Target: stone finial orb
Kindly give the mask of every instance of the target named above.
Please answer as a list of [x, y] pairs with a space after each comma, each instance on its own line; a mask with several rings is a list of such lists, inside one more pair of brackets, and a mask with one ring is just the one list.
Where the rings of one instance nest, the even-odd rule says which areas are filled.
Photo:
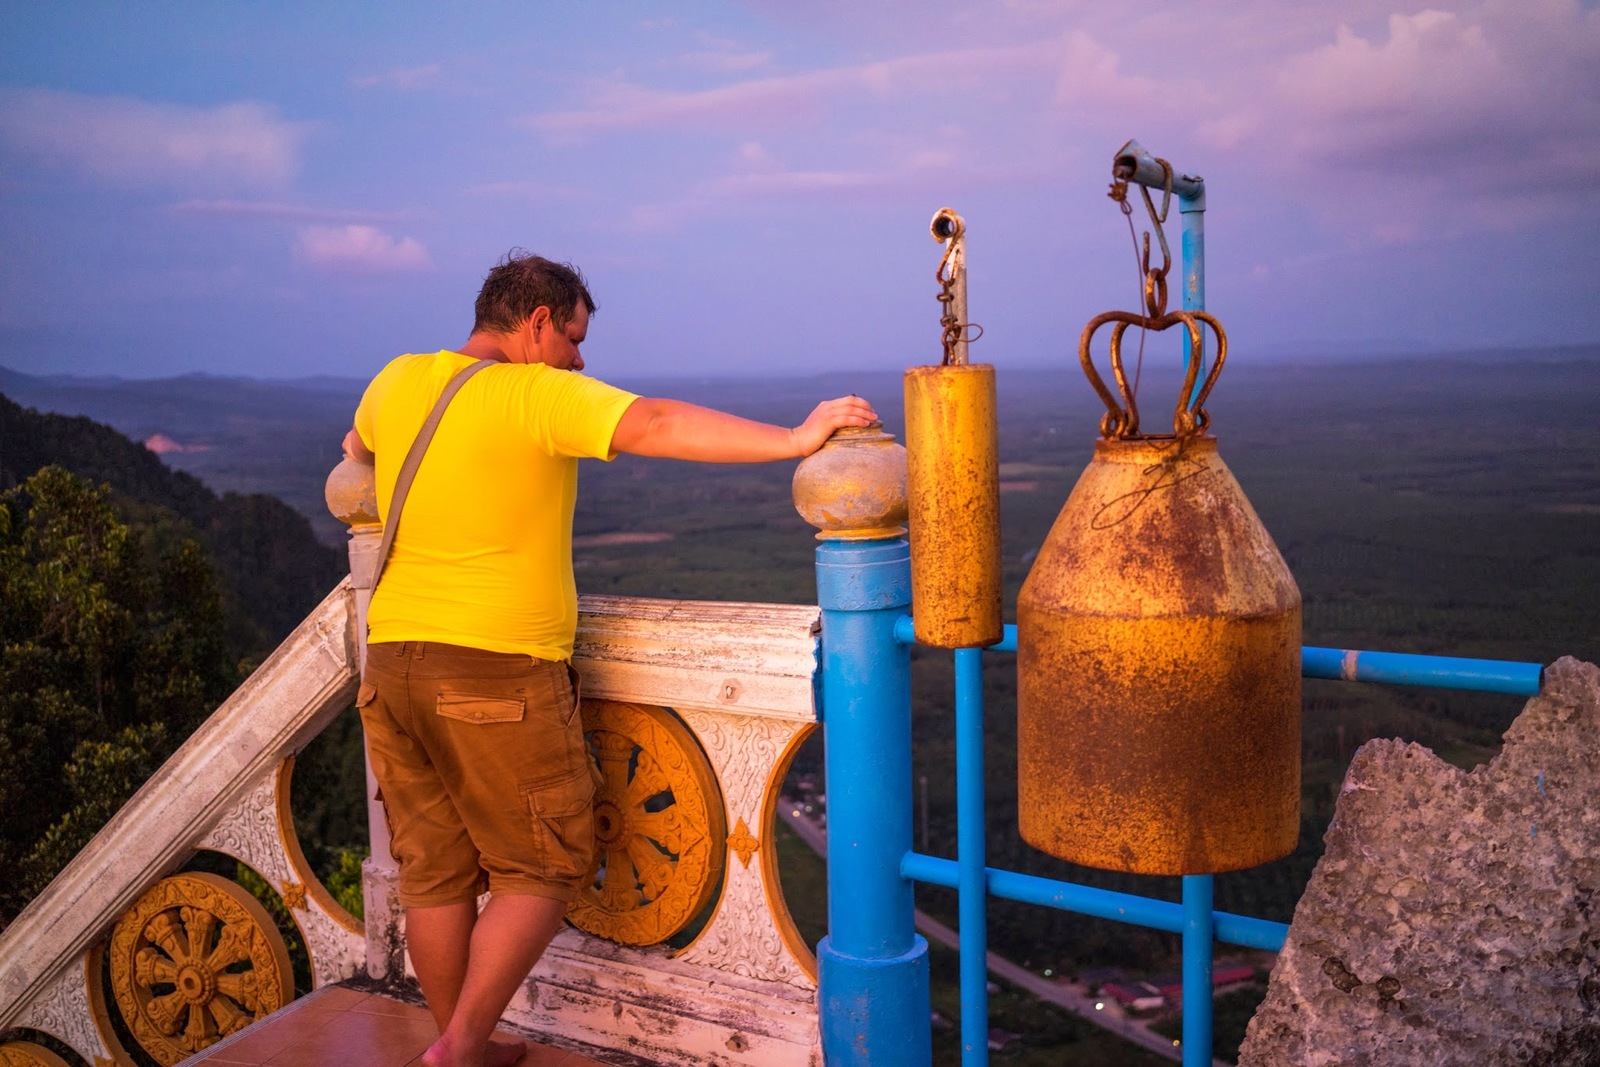
[[907, 513], [907, 451], [876, 421], [866, 427], [838, 429], [821, 449], [800, 463], [793, 478], [793, 500], [800, 515], [819, 530], [818, 540], [873, 540], [905, 536]]
[[352, 527], [379, 525], [374, 466], [360, 463], [346, 457], [330, 472], [325, 487], [325, 499], [330, 511], [334, 516]]

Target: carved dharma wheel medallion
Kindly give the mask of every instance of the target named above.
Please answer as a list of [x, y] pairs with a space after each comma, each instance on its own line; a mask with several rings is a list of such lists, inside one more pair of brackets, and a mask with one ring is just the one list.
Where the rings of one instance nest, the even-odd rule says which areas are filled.
[[191, 872], [162, 879], [115, 924], [109, 948], [111, 983], [119, 1009], [132, 1034], [146, 1052], [163, 1065], [173, 1065], [293, 1000], [292, 966], [282, 938], [265, 909], [241, 886], [211, 873]]
[[649, 945], [668, 939], [695, 918], [712, 898], [724, 870], [727, 830], [722, 798], [714, 773], [690, 731], [668, 710], [639, 704], [585, 700], [582, 709], [585, 731], [602, 778], [595, 797], [594, 816], [598, 863], [594, 878], [570, 905], [567, 918], [586, 932], [626, 944]]
[[0, 1067], [69, 1067], [68, 1062], [49, 1049], [32, 1042], [22, 1041], [9, 1041], [0, 1046]]

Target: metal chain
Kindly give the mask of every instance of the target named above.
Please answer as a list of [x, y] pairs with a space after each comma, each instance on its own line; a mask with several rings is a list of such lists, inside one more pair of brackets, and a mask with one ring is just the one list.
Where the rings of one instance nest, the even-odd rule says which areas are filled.
[[[1151, 231], [1144, 232], [1140, 266], [1143, 277], [1143, 301], [1148, 317], [1158, 318], [1166, 313], [1168, 297], [1167, 276], [1172, 265], [1172, 257], [1163, 224], [1169, 216], [1174, 172], [1170, 162], [1159, 158], [1155, 161], [1163, 167], [1164, 185], [1162, 207], [1157, 211], [1148, 188], [1141, 185], [1140, 190], [1162, 253], [1162, 261], [1159, 267], [1151, 267]], [[1118, 179], [1111, 183], [1109, 195], [1128, 219], [1131, 228], [1132, 208], [1128, 201], [1128, 180]]]
[[937, 299], [941, 306], [940, 324], [942, 329], [943, 365], [951, 365], [955, 360], [955, 349], [961, 338], [962, 328], [954, 312], [954, 285], [957, 254], [957, 240], [951, 239], [936, 271], [936, 278], [941, 286]]
[[[1139, 434], [1138, 389], [1147, 334], [1182, 324], [1188, 334], [1190, 359], [1187, 363], [1185, 380], [1174, 415], [1173, 432], [1180, 457], [1188, 440], [1207, 429], [1210, 417], [1203, 406], [1225, 359], [1227, 341], [1219, 321], [1203, 311], [1166, 311], [1168, 292], [1167, 277], [1173, 262], [1163, 226], [1169, 215], [1174, 175], [1169, 161], [1157, 159], [1164, 172], [1162, 208], [1158, 211], [1148, 188], [1141, 184], [1141, 194], [1163, 255], [1159, 266], [1151, 266], [1151, 230], [1144, 232], [1142, 245], [1132, 218], [1128, 178], [1118, 177], [1111, 183], [1109, 193], [1127, 220], [1139, 271], [1145, 314], [1111, 311], [1092, 319], [1080, 337], [1079, 362], [1107, 409], [1101, 420], [1101, 435], [1109, 439], [1148, 438]], [[1114, 324], [1110, 345], [1110, 361], [1121, 402], [1112, 394], [1094, 366], [1091, 346], [1095, 332], [1106, 323]], [[1139, 356], [1130, 388], [1121, 353], [1124, 334], [1130, 327], [1139, 329]], [[1211, 329], [1217, 343], [1217, 358], [1202, 379], [1204, 337], [1202, 327]]]
[[[945, 250], [936, 270], [936, 280], [941, 285], [937, 298], [941, 306], [940, 326], [943, 352], [942, 365], [951, 365], [961, 361], [957, 356], [957, 347], [963, 340], [969, 344], [982, 337], [983, 327], [977, 324], [960, 322], [956, 313], [954, 288], [957, 274], [964, 265], [964, 222], [952, 211], [945, 209], [934, 216], [933, 237], [944, 245]], [[949, 229], [941, 233], [941, 223]]]

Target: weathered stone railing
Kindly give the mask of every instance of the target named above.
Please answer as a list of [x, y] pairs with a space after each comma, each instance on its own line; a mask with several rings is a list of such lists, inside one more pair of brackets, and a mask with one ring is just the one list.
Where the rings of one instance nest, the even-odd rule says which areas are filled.
[[[793, 752], [815, 726], [816, 611], [815, 607], [591, 597], [582, 599], [575, 660], [584, 677], [584, 718], [605, 780], [596, 805], [606, 867], [570, 913], [577, 926], [560, 934], [508, 1009], [507, 1022], [668, 1064], [820, 1065], [813, 960], [784, 906], [772, 837], [777, 797]], [[357, 685], [376, 527], [369, 474], [346, 465], [329, 482], [330, 505], [352, 525], [352, 580], [341, 584], [237, 692], [188, 740], [0, 937], [0, 1063], [51, 1065], [56, 1058], [26, 1038], [28, 1030], [49, 1034], [94, 1064], [131, 1064], [111, 1016], [156, 1060], [171, 1064], [279, 1007], [294, 995], [288, 958], [272, 919], [241, 887], [200, 873], [173, 875], [200, 848], [227, 854], [258, 872], [286, 904], [308, 950], [315, 987], [359, 974], [398, 981], [405, 967], [403, 915], [396, 906], [381, 810], [371, 818], [373, 854], [364, 871], [365, 927], [342, 910], [309, 869], [298, 846], [288, 802], [293, 757], [351, 702]], [[680, 951], [661, 943], [699, 916], [704, 926]], [[110, 954], [111, 992], [101, 980]]]
[[[282, 897], [304, 937], [317, 986], [351, 976], [360, 968], [364, 953], [363, 927], [333, 900], [305, 864], [287, 805], [293, 757], [352, 699], [357, 683], [351, 588], [347, 581], [335, 589], [233, 696], [206, 721], [0, 936], [0, 1032], [24, 1028], [45, 1032], [72, 1047], [90, 1063], [130, 1063], [111, 1026], [110, 1011], [119, 1011], [128, 1030], [160, 1061], [174, 1062], [226, 1031], [274, 1009], [293, 995], [285, 957], [269, 950], [282, 941], [264, 911], [241, 889], [235, 893], [200, 876], [162, 882], [199, 848], [225, 853], [252, 867]], [[205, 912], [239, 945], [240, 957], [254, 960], [255, 988], [229, 996], [216, 968], [190, 958], [188, 971], [158, 976], [138, 960], [145, 931], [119, 921], [160, 901]], [[112, 952], [113, 995], [108, 997], [100, 982], [103, 955]], [[171, 1004], [156, 1003], [152, 989], [171, 984], [178, 995]], [[180, 920], [192, 932], [208, 921], [197, 916]], [[25, 1046], [8, 1061], [30, 1062]], [[216, 1004], [210, 1024], [200, 1014]]]

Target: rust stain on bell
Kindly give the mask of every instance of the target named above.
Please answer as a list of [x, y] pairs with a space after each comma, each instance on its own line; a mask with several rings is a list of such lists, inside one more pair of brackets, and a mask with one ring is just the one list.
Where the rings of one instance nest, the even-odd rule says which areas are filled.
[[[1141, 436], [1130, 392], [1117, 405], [1089, 363], [1088, 340], [1105, 315], [1086, 328], [1080, 354], [1109, 411], [1092, 459], [1067, 500], [1024, 583], [1018, 602], [1019, 829], [1026, 842], [1054, 856], [1098, 868], [1149, 874], [1198, 874], [1246, 868], [1293, 852], [1299, 834], [1301, 597], [1288, 567], [1207, 433], [1203, 402], [1226, 354], [1226, 341], [1210, 316], [1182, 312], [1144, 323], [1150, 329], [1182, 322], [1191, 335], [1192, 368], [1199, 369], [1201, 322], [1218, 332], [1218, 360], [1197, 394], [1191, 369], [1170, 435]], [[1120, 329], [1113, 339], [1113, 363], [1121, 387]]]
[[919, 643], [942, 648], [983, 647], [997, 642], [1003, 637], [996, 389], [994, 367], [986, 363], [908, 368], [904, 378], [908, 479], [908, 502], [915, 634]]

